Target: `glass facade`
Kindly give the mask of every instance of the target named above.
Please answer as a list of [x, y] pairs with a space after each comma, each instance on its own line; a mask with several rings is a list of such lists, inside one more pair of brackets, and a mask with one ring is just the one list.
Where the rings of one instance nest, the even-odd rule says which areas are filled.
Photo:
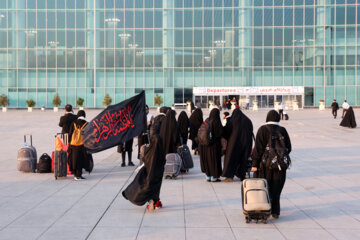
[[346, 98], [351, 105], [360, 105], [360, 9], [360, 0], [276, 0], [272, 1], [254, 0], [46, 0], [0, 0], [0, 94], [7, 94], [10, 100], [10, 107], [25, 107], [27, 98], [35, 100], [37, 106], [51, 106], [54, 95], [58, 93], [64, 106], [67, 102], [74, 105], [78, 97], [85, 98], [85, 107], [101, 107], [104, 96], [107, 92], [115, 102], [119, 102], [138, 93], [142, 90], [146, 91], [147, 104], [152, 107], [154, 95], [158, 94], [163, 97], [165, 106], [193, 99], [193, 87], [305, 86], [304, 106], [315, 106], [323, 98], [329, 105], [334, 97], [340, 102]]

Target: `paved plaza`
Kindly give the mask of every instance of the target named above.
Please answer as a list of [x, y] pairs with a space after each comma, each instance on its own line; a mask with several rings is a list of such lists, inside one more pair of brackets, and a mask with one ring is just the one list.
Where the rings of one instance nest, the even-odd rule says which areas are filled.
[[[268, 224], [256, 223], [246, 224], [241, 207], [241, 187], [239, 180], [229, 183], [207, 183], [199, 167], [199, 158], [193, 155], [195, 166], [188, 174], [179, 176], [177, 180], [164, 180], [160, 196], [165, 208], [153, 213], [146, 212], [145, 206], [138, 207], [123, 199], [121, 192], [135, 176], [135, 167], [120, 168], [120, 156], [114, 148], [93, 155], [95, 163], [94, 171], [90, 175], [84, 174], [86, 181], [77, 182], [70, 176], [63, 180], [54, 180], [53, 174], [19, 173], [16, 168], [17, 151], [22, 145], [23, 133], [32, 133], [38, 156], [45, 152], [50, 155], [54, 147], [54, 133], [59, 132], [58, 121], [63, 112], [55, 113], [49, 110], [44, 112], [37, 110], [31, 113], [21, 110], [10, 110], [6, 113], [0, 113], [0, 239], [67, 239], [210, 239], [214, 240], [249, 239], [360, 239], [360, 130], [339, 127], [340, 119], [333, 119], [330, 110], [322, 111], [311, 109], [294, 112], [289, 111], [290, 120], [281, 122], [287, 129], [292, 142], [293, 150], [291, 154], [293, 165], [288, 174], [281, 201], [281, 217], [277, 220], [271, 220]], [[261, 110], [257, 112], [245, 111], [253, 122], [255, 132], [264, 123], [267, 111]], [[98, 114], [101, 110], [87, 110], [88, 120]], [[355, 116], [360, 119], [360, 110], [355, 108]], [[132, 155], [136, 159], [137, 149]], [[134, 142], [134, 149], [138, 148]]]

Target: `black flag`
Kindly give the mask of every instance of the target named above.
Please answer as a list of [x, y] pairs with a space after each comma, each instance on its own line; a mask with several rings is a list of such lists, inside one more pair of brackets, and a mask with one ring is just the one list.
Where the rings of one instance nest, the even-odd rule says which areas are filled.
[[125, 142], [141, 134], [141, 133], [146, 126], [145, 99], [145, 93], [143, 90], [141, 93], [120, 103], [108, 107], [98, 115], [85, 127], [83, 135], [83, 142], [89, 153], [94, 153], [102, 151], [115, 146], [121, 142]]

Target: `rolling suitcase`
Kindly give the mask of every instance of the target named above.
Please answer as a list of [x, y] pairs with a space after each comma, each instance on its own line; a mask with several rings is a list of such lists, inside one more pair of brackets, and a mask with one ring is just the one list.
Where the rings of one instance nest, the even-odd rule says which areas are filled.
[[179, 175], [182, 163], [181, 157], [176, 153], [170, 153], [166, 155], [166, 162], [164, 172], [164, 176], [165, 178], [176, 179], [177, 176]]
[[[68, 168], [67, 159], [67, 151], [63, 150], [59, 151], [55, 150], [54, 155], [54, 175], [56, 180], [60, 177], [66, 177], [67, 175]], [[68, 134], [57, 134], [56, 133], [55, 138], [60, 135], [62, 137], [64, 145], [67, 145], [68, 143]]]
[[242, 203], [243, 213], [246, 219], [246, 223], [250, 223], [252, 219], [258, 222], [260, 219], [263, 223], [267, 223], [267, 220], [271, 213], [271, 204], [269, 195], [268, 190], [268, 184], [266, 179], [256, 178], [246, 179], [242, 181]]
[[183, 172], [187, 172], [189, 169], [194, 167], [193, 160], [190, 151], [189, 147], [187, 145], [183, 145], [177, 149], [177, 153], [178, 153], [182, 160], [182, 164], [181, 171]]
[[[34, 172], [36, 171], [37, 163], [37, 153], [35, 147], [33, 147], [32, 142], [32, 135], [30, 134], [25, 134], [24, 137], [24, 146], [19, 149], [18, 152], [17, 158], [18, 160], [17, 164], [17, 168], [19, 171], [26, 172]], [[31, 137], [30, 138], [30, 147], [26, 141], [27, 136]]]

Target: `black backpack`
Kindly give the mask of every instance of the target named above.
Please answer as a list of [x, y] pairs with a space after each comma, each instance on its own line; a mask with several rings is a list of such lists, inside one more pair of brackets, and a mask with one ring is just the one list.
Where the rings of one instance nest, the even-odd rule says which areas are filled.
[[268, 131], [269, 129], [270, 134], [269, 141], [267, 145], [266, 144], [266, 149], [262, 157], [262, 162], [264, 165], [266, 169], [278, 169], [279, 171], [286, 170], [290, 167], [291, 163], [291, 161], [288, 150], [285, 145], [284, 137], [281, 133], [280, 131], [280, 127], [278, 127], [274, 130], [269, 126], [267, 126]]
[[207, 146], [212, 144], [212, 135], [210, 126], [208, 122], [206, 121], [204, 121], [201, 125], [198, 131], [197, 138], [199, 146], [200, 145]]
[[40, 173], [50, 173], [51, 171], [51, 159], [49, 155], [45, 153], [40, 156], [38, 165], [37, 166], [37, 172]]

